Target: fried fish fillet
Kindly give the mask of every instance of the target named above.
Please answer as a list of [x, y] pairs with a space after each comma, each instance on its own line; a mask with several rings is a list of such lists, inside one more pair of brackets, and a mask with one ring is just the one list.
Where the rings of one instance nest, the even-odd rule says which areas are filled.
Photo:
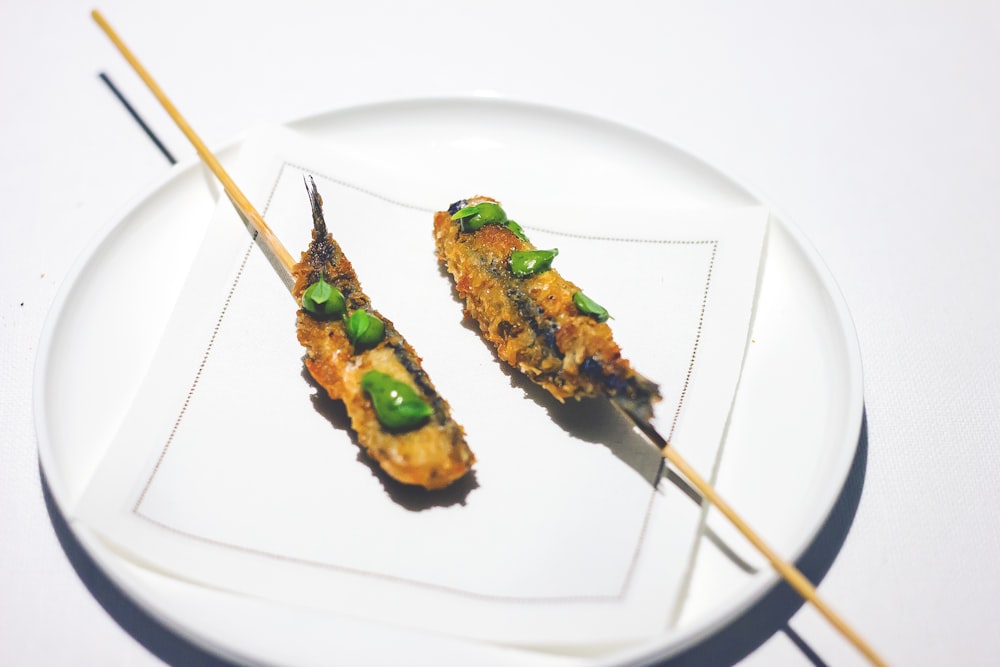
[[[494, 346], [500, 359], [516, 367], [559, 400], [604, 396], [611, 398], [642, 419], [651, 419], [653, 411], [652, 404], [661, 399], [657, 385], [636, 372], [613, 339], [612, 332], [598, 306], [585, 297], [579, 288], [552, 268], [528, 275], [517, 275], [512, 267], [513, 254], [537, 250], [524, 236], [518, 225], [509, 221], [495, 199], [480, 196], [453, 203], [447, 211], [438, 211], [434, 217], [434, 235], [438, 258], [453, 278], [458, 294], [464, 299], [466, 314], [477, 322], [484, 338]], [[480, 214], [473, 212], [483, 203], [496, 206], [489, 209], [498, 217], [478, 227], [465, 224]]]
[[[392, 477], [400, 482], [436, 489], [444, 487], [466, 474], [475, 459], [466, 442], [463, 428], [452, 419], [449, 404], [437, 392], [415, 352], [389, 320], [376, 311], [363, 291], [351, 264], [326, 228], [320, 196], [313, 181], [307, 188], [311, 201], [314, 225], [311, 244], [293, 269], [295, 299], [302, 305], [306, 290], [322, 279], [343, 294], [344, 316], [326, 316], [314, 313], [303, 307], [297, 312], [297, 338], [306, 349], [305, 367], [331, 398], [343, 401], [359, 441], [371, 457]], [[373, 378], [387, 378], [406, 386], [389, 398], [411, 391], [429, 408], [426, 416], [415, 425], [386, 424], [385, 415], [378, 412], [367, 384]], [[379, 318], [384, 326], [384, 335], [378, 343], [361, 349], [348, 335], [346, 314], [359, 312]]]

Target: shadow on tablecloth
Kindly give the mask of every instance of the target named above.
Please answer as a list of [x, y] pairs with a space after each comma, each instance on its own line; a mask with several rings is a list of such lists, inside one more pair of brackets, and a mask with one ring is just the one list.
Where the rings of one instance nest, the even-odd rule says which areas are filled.
[[[805, 661], [819, 667], [826, 667], [825, 663], [802, 638], [789, 627], [788, 622], [806, 602], [783, 580], [728, 626], [699, 643], [668, 660], [645, 663], [662, 667], [696, 667], [732, 665], [746, 657], [777, 633], [784, 633], [802, 653]], [[856, 453], [843, 488], [829, 515], [814, 540], [794, 565], [817, 587], [829, 570], [843, 546], [856, 514], [865, 480], [868, 444], [867, 417], [864, 413]]]
[[181, 665], [195, 667], [235, 667], [235, 663], [229, 663], [207, 652], [169, 630], [135, 603], [111, 581], [92, 559], [73, 534], [53, 498], [43, 471], [41, 471], [42, 486], [46, 507], [59, 542], [77, 574], [90, 593], [118, 625], [155, 656], [169, 665]]

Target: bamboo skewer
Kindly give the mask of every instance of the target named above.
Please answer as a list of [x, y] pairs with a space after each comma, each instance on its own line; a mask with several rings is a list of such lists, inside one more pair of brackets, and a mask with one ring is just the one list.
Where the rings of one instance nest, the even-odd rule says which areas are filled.
[[805, 600], [813, 605], [830, 624], [874, 665], [883, 666], [887, 664], [871, 646], [838, 614], [820, 597], [815, 587], [794, 565], [783, 559], [753, 530], [700, 474], [661, 436], [649, 422], [637, 418], [622, 407], [621, 409], [649, 440], [659, 447], [662, 454], [701, 495], [703, 499], [718, 509], [747, 540], [763, 555], [778, 574]]
[[227, 195], [280, 265], [290, 275], [296, 262], [273, 232], [253, 205], [228, 174], [221, 164], [191, 127], [152, 77], [110, 25], [96, 8], [91, 13], [92, 17], [140, 77], [194, 147], [200, 157], [221, 183]]
[[[713, 486], [692, 468], [686, 461], [656, 430], [649, 422], [634, 415], [616, 402], [616, 404], [651, 442], [660, 448], [662, 455], [701, 495], [704, 500], [714, 505], [768, 561], [777, 573], [806, 601], [812, 604], [828, 621], [838, 631], [874, 665], [882, 666], [887, 664], [870, 645], [821, 599], [812, 583], [793, 565], [784, 560], [766, 544], [716, 491]], [[227, 195], [286, 273], [290, 275], [295, 262], [252, 204], [235, 183], [215, 157], [190, 126], [151, 76], [96, 8], [92, 13], [92, 17], [133, 68], [195, 148], [200, 157], [221, 183]]]

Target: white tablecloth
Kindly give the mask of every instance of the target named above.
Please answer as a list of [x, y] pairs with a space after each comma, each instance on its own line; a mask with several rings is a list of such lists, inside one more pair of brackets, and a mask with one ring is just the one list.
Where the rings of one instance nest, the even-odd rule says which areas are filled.
[[[864, 484], [848, 534], [831, 559], [819, 591], [895, 665], [989, 664], [1000, 651], [994, 616], [1000, 610], [998, 457], [993, 448], [1000, 439], [1000, 276], [996, 267], [1000, 248], [1000, 10], [993, 3], [660, 3], [435, 2], [131, 3], [109, 0], [100, 6], [209, 144], [222, 145], [257, 123], [280, 123], [336, 108], [394, 98], [477, 93], [574, 109], [623, 123], [676, 143], [752, 187], [797, 224], [826, 260], [854, 316], [865, 369]], [[128, 599], [91, 584], [94, 574], [67, 558], [43, 499], [32, 416], [33, 368], [45, 317], [79, 250], [144, 190], [163, 178], [170, 166], [97, 77], [106, 71], [183, 162], [194, 153], [90, 19], [87, 3], [6, 3], [0, 14], [0, 86], [4, 121], [0, 133], [6, 235], [0, 253], [0, 664], [196, 664], [209, 658], [130, 606]], [[803, 606], [784, 625], [769, 617], [745, 619], [726, 637], [678, 660], [756, 665], [861, 664], [858, 655], [811, 607]]]

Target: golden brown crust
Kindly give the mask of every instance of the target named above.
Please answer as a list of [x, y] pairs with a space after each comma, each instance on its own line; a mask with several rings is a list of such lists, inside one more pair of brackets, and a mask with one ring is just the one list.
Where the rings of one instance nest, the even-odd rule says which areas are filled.
[[[441, 488], [464, 476], [476, 459], [465, 441], [464, 430], [451, 418], [449, 405], [438, 393], [420, 365], [421, 360], [388, 319], [372, 309], [368, 298], [363, 292], [352, 267], [332, 237], [317, 225], [310, 248], [293, 270], [294, 281], [293, 294], [300, 303], [303, 292], [322, 275], [345, 295], [349, 311], [364, 309], [382, 319], [385, 324], [385, 338], [372, 349], [355, 351], [341, 318], [319, 319], [302, 309], [297, 313], [297, 337], [306, 350], [305, 365], [313, 377], [332, 398], [343, 402], [359, 441], [374, 460], [393, 478], [403, 483], [419, 485], [429, 489]], [[425, 424], [404, 433], [387, 430], [379, 421], [370, 399], [361, 388], [361, 377], [370, 370], [377, 370], [409, 385], [432, 407], [434, 412]], [[318, 200], [314, 205], [314, 217], [319, 204]]]
[[[564, 278], [554, 269], [524, 278], [514, 276], [509, 267], [511, 251], [536, 249], [531, 243], [520, 239], [509, 229], [501, 225], [486, 225], [473, 232], [463, 232], [447, 210], [434, 216], [434, 234], [438, 257], [454, 279], [457, 292], [465, 302], [466, 314], [477, 322], [483, 335], [495, 348], [500, 359], [516, 367], [558, 399], [626, 395], [648, 407], [660, 397], [656, 386], [635, 372], [613, 339], [611, 327], [579, 311], [572, 298], [581, 288]], [[468, 204], [497, 200], [480, 196], [462, 202]]]

